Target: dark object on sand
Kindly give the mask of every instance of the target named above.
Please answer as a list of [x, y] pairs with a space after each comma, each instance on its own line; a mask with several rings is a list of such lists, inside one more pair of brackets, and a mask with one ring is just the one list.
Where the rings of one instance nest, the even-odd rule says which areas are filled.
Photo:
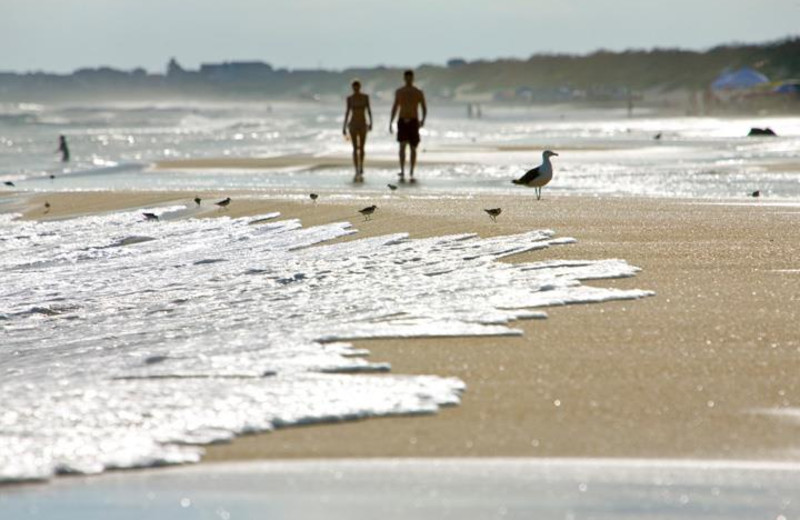
[[493, 209], [484, 209], [484, 210], [489, 216], [492, 220], [496, 222], [496, 217], [500, 215], [502, 213], [502, 209], [500, 208], [495, 208]]
[[16, 185], [12, 182], [10, 181], [6, 181], [5, 180], [4, 185], [11, 187], [13, 187]]
[[660, 132], [656, 134], [655, 134], [653, 138], [655, 140], [660, 140], [662, 137], [662, 133]]
[[158, 221], [159, 219], [158, 215], [154, 214], [155, 213], [144, 212], [143, 215], [147, 221]]
[[376, 205], [372, 205], [358, 211], [365, 217], [365, 220], [371, 220], [371, 216], [375, 211], [378, 207]]
[[747, 136], [778, 136], [772, 129], [768, 127], [762, 128], [752, 127], [749, 132]]
[[761, 193], [760, 194], [760, 190], [754, 190], [750, 195], [750, 196], [755, 198], [760, 197]]
[[196, 196], [194, 199], [193, 199], [196, 204], [196, 205], [200, 206], [201, 204], [202, 199], [201, 198]]
[[51, 204], [47, 201], [45, 201], [44, 207], [49, 210], [51, 208]]
[[387, 187], [392, 191], [398, 190], [397, 189], [398, 187], [396, 185], [392, 184], [387, 184]]
[[224, 199], [215, 203], [217, 205], [221, 208], [225, 208], [226, 207], [230, 204], [232, 198], [228, 197]]
[[316, 202], [319, 196], [317, 193], [310, 193], [310, 195], [309, 196], [312, 201]]

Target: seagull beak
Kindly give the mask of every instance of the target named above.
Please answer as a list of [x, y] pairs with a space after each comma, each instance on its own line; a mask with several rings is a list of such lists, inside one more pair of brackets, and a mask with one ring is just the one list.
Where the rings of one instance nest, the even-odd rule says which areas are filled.
[[559, 154], [554, 152], [552, 152], [552, 155], [555, 156], [559, 156]]

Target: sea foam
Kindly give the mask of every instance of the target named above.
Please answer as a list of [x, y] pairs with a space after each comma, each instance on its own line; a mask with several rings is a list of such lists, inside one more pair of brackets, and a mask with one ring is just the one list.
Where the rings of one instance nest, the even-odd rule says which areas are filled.
[[[25, 222], [0, 214], [0, 268], [5, 275], [0, 291], [0, 326], [3, 332], [0, 348], [0, 481], [47, 478], [58, 473], [95, 473], [111, 468], [128, 468], [198, 461], [203, 451], [195, 445], [230, 440], [234, 435], [299, 424], [390, 415], [433, 413], [441, 406], [457, 404], [466, 385], [460, 380], [435, 376], [369, 375], [390, 370], [388, 364], [369, 361], [346, 341], [361, 338], [520, 334], [508, 325], [510, 320], [544, 316], [530, 308], [643, 297], [651, 292], [584, 287], [580, 280], [631, 276], [638, 270], [621, 260], [567, 261], [509, 264], [498, 259], [573, 241], [546, 230], [489, 238], [466, 234], [417, 239], [401, 234], [337, 241], [357, 232], [346, 222], [304, 228], [298, 220], [278, 220], [275, 213], [257, 217], [145, 221], [137, 211], [51, 222]], [[181, 215], [182, 208], [160, 208], [163, 215]]]

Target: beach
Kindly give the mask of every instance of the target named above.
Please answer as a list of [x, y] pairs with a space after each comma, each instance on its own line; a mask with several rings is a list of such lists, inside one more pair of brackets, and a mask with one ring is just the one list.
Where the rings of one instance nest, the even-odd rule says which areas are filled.
[[[201, 216], [242, 216], [278, 211], [281, 219], [299, 218], [305, 226], [349, 220], [359, 232], [340, 241], [407, 231], [412, 238], [469, 232], [488, 237], [549, 228], [578, 242], [509, 257], [506, 262], [621, 258], [642, 269], [634, 278], [586, 282], [590, 285], [655, 291], [655, 295], [642, 300], [547, 308], [548, 319], [514, 322], [521, 336], [362, 340], [354, 345], [370, 350], [370, 362], [391, 362], [391, 374], [427, 374], [459, 378], [467, 385], [460, 404], [431, 415], [374, 419], [282, 429], [207, 447], [204, 462], [264, 459], [378, 457], [600, 457], [797, 461], [798, 424], [794, 416], [800, 397], [797, 324], [800, 319], [797, 244], [800, 237], [800, 205], [749, 199], [734, 201], [546, 195], [540, 202], [529, 196], [504, 197], [488, 195], [424, 198], [405, 187], [396, 194], [362, 193], [357, 201], [323, 192], [316, 205], [299, 193], [202, 192], [205, 202], [229, 195], [234, 199], [229, 209], [206, 208]], [[41, 193], [25, 200], [24, 218], [52, 219], [101, 211], [191, 202], [186, 192]], [[366, 223], [357, 212], [371, 196], [380, 209]], [[499, 206], [504, 210], [495, 223], [481, 210]], [[52, 204], [47, 214], [43, 210], [44, 199]]]
[[[351, 150], [337, 126], [342, 106], [327, 103], [262, 107], [236, 103], [220, 106], [187, 103], [169, 107], [108, 105], [99, 124], [96, 106], [20, 108], [31, 121], [69, 121], [70, 163], [53, 161], [48, 125], [9, 125], [13, 144], [0, 151], [9, 168], [0, 178], [0, 268], [9, 275], [0, 290], [4, 410], [0, 417], [0, 511], [19, 517], [102, 518], [120, 513], [157, 518], [297, 518], [600, 518], [790, 518], [798, 477], [798, 319], [800, 187], [798, 173], [799, 118], [633, 117], [612, 111], [555, 116], [535, 107], [493, 107], [482, 120], [466, 120], [460, 107], [449, 106], [425, 127], [416, 184], [398, 184], [395, 136], [378, 130], [369, 136], [364, 183], [352, 184]], [[556, 151], [554, 178], [537, 201], [534, 191], [510, 183], [539, 162], [545, 149]], [[752, 125], [775, 127], [780, 136], [769, 140], [744, 137]], [[495, 223], [484, 210], [502, 208]], [[378, 206], [368, 220], [358, 210]]]

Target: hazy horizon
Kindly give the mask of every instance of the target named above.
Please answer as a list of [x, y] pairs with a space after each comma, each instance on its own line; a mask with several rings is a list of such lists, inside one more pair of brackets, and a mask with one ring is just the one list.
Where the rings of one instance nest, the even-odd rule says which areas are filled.
[[[14, 51], [0, 55], [0, 70], [18, 72], [40, 71], [66, 73], [85, 67], [143, 68], [150, 72], [164, 72], [167, 61], [173, 56], [186, 68], [196, 69], [201, 62], [257, 60], [292, 69], [322, 68], [335, 70], [381, 66], [414, 67], [427, 63], [443, 64], [449, 59], [524, 59], [540, 53], [587, 54], [601, 49], [615, 51], [668, 48], [703, 51], [719, 45], [765, 43], [799, 35], [800, 0], [677, 0], [667, 5], [650, 5], [634, 0], [603, 0], [580, 6], [578, 1], [504, 0], [466, 4], [445, 0], [429, 5], [422, 0], [407, 0], [401, 4], [360, 0], [341, 0], [335, 4], [321, 0], [299, 0], [289, 3], [232, 0], [223, 8], [211, 0], [199, 0], [190, 7], [176, 0], [114, 0], [5, 0], [0, 25], [0, 46]], [[419, 35], [435, 35], [427, 39]]]

